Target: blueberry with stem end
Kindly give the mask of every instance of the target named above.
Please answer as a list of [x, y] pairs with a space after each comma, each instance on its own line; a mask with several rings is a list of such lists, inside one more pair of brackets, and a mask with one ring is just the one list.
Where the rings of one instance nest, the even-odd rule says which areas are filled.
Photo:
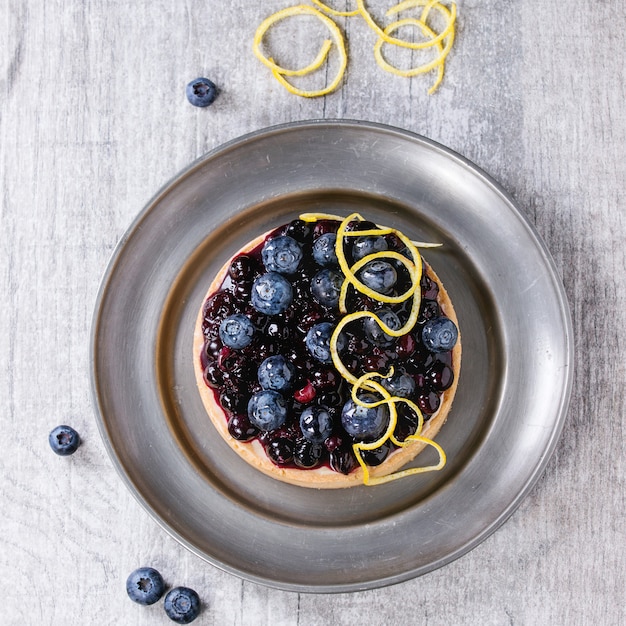
[[313, 296], [319, 303], [326, 307], [334, 309], [338, 307], [341, 289], [344, 279], [340, 273], [326, 268], [317, 273], [311, 281], [310, 289]]
[[142, 567], [133, 571], [128, 577], [126, 583], [126, 590], [129, 597], [132, 601], [142, 605], [151, 605], [158, 601], [162, 596], [165, 589], [165, 585], [162, 576], [156, 569], [149, 567]]
[[291, 303], [293, 298], [293, 294], [292, 287], [289, 281], [280, 274], [275, 272], [269, 272], [262, 275], [255, 280], [252, 287], [251, 300], [252, 306], [259, 312], [268, 315], [276, 315], [285, 311]]
[[197, 618], [200, 612], [200, 600], [198, 594], [192, 589], [185, 587], [175, 587], [169, 591], [165, 597], [164, 604], [164, 609], [169, 618], [173, 621], [179, 624], [188, 624]]
[[[384, 404], [375, 407], [358, 405], [352, 398], [344, 404], [342, 411], [341, 419], [344, 430], [356, 440], [370, 439], [374, 440], [381, 436], [387, 426], [389, 418], [389, 412], [388, 407]], [[374, 394], [368, 393], [363, 393], [358, 395], [359, 400], [369, 404], [377, 402], [379, 399]]]
[[359, 273], [359, 278], [365, 286], [381, 294], [387, 294], [392, 290], [397, 281], [397, 273], [395, 268], [389, 263], [385, 261], [376, 259], [367, 263]]
[[[335, 327], [330, 322], [322, 322], [311, 327], [307, 333], [305, 338], [305, 342], [308, 350], [315, 359], [323, 363], [328, 364], [332, 362], [332, 355], [330, 347], [330, 340]], [[337, 341], [337, 347], [338, 351], [342, 351], [345, 346], [345, 340], [344, 335], [340, 334]]]
[[297, 271], [303, 256], [302, 246], [294, 239], [286, 234], [267, 240], [262, 249], [262, 259], [266, 269], [270, 272], [276, 272], [289, 275], [293, 274]]
[[57, 455], [66, 456], [73, 454], [78, 448], [81, 442], [80, 437], [77, 431], [71, 427], [66, 425], [58, 425], [49, 433], [49, 443], [52, 449]]
[[458, 338], [458, 329], [452, 320], [446, 317], [439, 317], [426, 322], [422, 330], [422, 341], [427, 350], [436, 353], [450, 351], [455, 345]]
[[320, 265], [324, 267], [335, 267], [339, 265], [339, 262], [337, 257], [335, 248], [336, 242], [336, 233], [324, 233], [315, 240], [312, 251], [314, 260]]
[[188, 83], [186, 87], [186, 95], [188, 100], [193, 106], [200, 107], [206, 107], [212, 104], [215, 100], [218, 94], [217, 86], [210, 80], [208, 78], [200, 77]]
[[274, 355], [265, 359], [258, 368], [258, 380], [262, 387], [267, 390], [282, 391], [290, 389], [295, 378], [296, 370], [294, 366], [283, 355]]
[[254, 394], [250, 399], [248, 405], [248, 414], [251, 424], [263, 431], [275, 430], [284, 424], [287, 416], [287, 405], [285, 400], [281, 394], [272, 390], [263, 390]]
[[352, 257], [355, 262], [371, 254], [388, 250], [388, 244], [386, 240], [383, 236], [360, 236], [355, 239], [352, 250]]
[[221, 323], [219, 329], [219, 335], [221, 340], [224, 345], [236, 350], [241, 350], [251, 343], [255, 330], [254, 326], [249, 318], [242, 314], [234, 314], [224, 319]]

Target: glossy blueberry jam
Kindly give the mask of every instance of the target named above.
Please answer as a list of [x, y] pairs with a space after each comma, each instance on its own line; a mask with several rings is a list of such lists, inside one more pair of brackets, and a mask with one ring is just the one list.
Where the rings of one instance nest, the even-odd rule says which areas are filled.
[[[274, 230], [255, 248], [234, 258], [220, 287], [204, 304], [202, 329], [205, 340], [199, 359], [204, 372], [204, 381], [213, 391], [228, 420], [228, 431], [233, 438], [243, 442], [258, 440], [263, 446], [269, 459], [278, 466], [306, 470], [322, 466], [347, 475], [358, 466], [352, 444], [364, 438], [349, 434], [342, 425], [342, 411], [350, 399], [351, 386], [327, 359], [315, 358], [318, 351], [310, 349], [314, 329], [335, 327], [341, 318], [331, 279], [335, 274], [343, 275], [328, 244], [338, 229], [339, 221], [324, 219], [313, 223], [296, 220]], [[427, 349], [422, 338], [424, 325], [445, 328], [448, 320], [441, 310], [438, 286], [425, 263], [420, 284], [421, 300], [418, 321], [410, 332], [398, 338], [386, 335], [368, 318], [350, 322], [340, 336], [341, 360], [349, 371], [358, 376], [370, 371], [386, 374], [393, 365], [395, 374], [388, 387], [391, 392], [409, 398], [421, 409], [425, 422], [439, 409], [444, 391], [450, 388], [454, 380], [452, 350], [441, 351], [442, 340], [437, 345], [437, 351]], [[280, 261], [289, 266], [283, 276], [291, 288], [291, 300], [287, 307], [264, 307], [253, 304], [251, 294], [258, 279], [280, 268]], [[348, 312], [383, 310], [390, 323], [404, 325], [410, 312], [411, 299], [399, 304], [378, 302], [349, 286], [346, 301]], [[344, 254], [350, 265], [369, 253], [387, 249], [404, 253], [404, 244], [392, 233], [380, 237], [344, 237]], [[410, 276], [404, 265], [394, 258], [370, 277], [373, 287], [391, 296], [405, 293], [411, 286]], [[235, 315], [245, 315], [255, 329], [248, 344], [237, 348], [243, 341], [229, 340], [231, 346], [223, 345], [224, 320]], [[416, 432], [419, 418], [405, 403], [396, 403], [398, 415], [394, 436], [401, 441]], [[389, 440], [376, 450], [362, 452], [365, 462], [372, 466], [382, 463], [395, 447]], [[372, 223], [350, 222], [348, 231], [375, 229]], [[272, 395], [271, 402], [259, 403], [258, 398], [264, 399], [269, 387]], [[275, 249], [284, 254], [268, 261], [268, 248], [274, 254]], [[268, 368], [275, 356], [280, 356], [280, 367]], [[261, 430], [264, 424], [277, 425], [273, 430]], [[278, 240], [282, 247], [271, 245], [272, 240]], [[445, 323], [432, 323], [440, 318]]]

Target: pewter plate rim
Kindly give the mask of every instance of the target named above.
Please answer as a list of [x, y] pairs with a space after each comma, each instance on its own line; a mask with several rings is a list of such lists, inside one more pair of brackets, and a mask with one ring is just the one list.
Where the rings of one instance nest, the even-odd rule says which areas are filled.
[[[511, 198], [497, 182], [470, 161], [436, 142], [404, 130], [368, 122], [340, 120], [298, 122], [260, 130], [227, 143], [197, 160], [166, 184], [140, 212], [116, 247], [102, 280], [96, 303], [92, 325], [91, 350], [91, 390], [99, 429], [109, 456], [124, 482], [138, 501], [168, 533], [201, 558], [231, 573], [255, 582], [286, 590], [305, 592], [341, 592], [368, 589], [404, 581], [444, 565], [468, 552], [496, 530], [516, 509], [541, 475], [555, 448], [565, 420], [572, 386], [573, 343], [571, 321], [565, 293], [552, 259], [545, 245]], [[419, 544], [415, 546], [405, 537], [390, 546], [392, 551], [413, 550], [410, 561], [403, 560], [396, 570], [382, 571], [374, 559], [368, 561], [359, 542], [359, 533], [383, 532], [391, 526], [401, 528], [403, 533], [419, 524], [442, 523], [441, 517], [429, 518], [439, 501], [476, 475], [488, 477], [487, 460], [480, 455], [490, 444], [504, 418], [501, 414], [512, 409], [506, 406], [507, 390], [519, 392], [506, 367], [502, 374], [500, 395], [483, 427], [484, 441], [476, 443], [476, 455], [469, 454], [458, 474], [450, 474], [445, 481], [425, 490], [419, 501], [403, 510], [368, 520], [356, 517], [345, 529], [339, 522], [334, 530], [332, 517], [324, 520], [324, 524], [308, 521], [297, 522], [291, 510], [284, 519], [279, 516], [274, 520], [261, 509], [244, 510], [235, 499], [229, 499], [228, 488], [222, 489], [220, 480], [208, 481], [199, 478], [196, 484], [194, 463], [185, 452], [177, 449], [182, 445], [172, 431], [167, 407], [162, 405], [164, 423], [169, 427], [162, 431], [159, 441], [134, 441], [121, 443], [117, 431], [127, 429], [131, 439], [143, 428], [140, 436], [145, 438], [151, 416], [147, 418], [138, 407], [134, 425], [129, 426], [127, 418], [110, 409], [119, 394], [129, 396], [150, 386], [149, 393], [160, 397], [152, 372], [141, 371], [138, 378], [127, 377], [117, 390], [105, 384], [121, 376], [112, 372], [116, 365], [108, 352], [116, 320], [111, 318], [109, 305], [124, 307], [126, 303], [119, 303], [121, 274], [129, 272], [128, 251], [135, 244], [148, 249], [143, 228], [147, 221], [155, 218], [172, 229], [174, 241], [181, 228], [181, 242], [195, 223], [186, 223], [184, 209], [179, 221], [174, 220], [171, 208], [165, 217], [163, 206], [178, 194], [182, 197], [194, 176], [211, 175], [212, 168], [227, 165], [228, 175], [236, 174], [239, 161], [249, 159], [259, 145], [269, 153], [286, 151], [285, 163], [302, 156], [297, 145], [300, 138], [314, 145], [319, 141], [329, 149], [331, 164], [320, 165], [321, 177], [332, 179], [333, 192], [355, 193], [352, 184], [341, 185], [329, 172], [333, 168], [332, 157], [338, 149], [334, 169], [351, 167], [337, 147], [344, 139], [354, 153], [363, 142], [372, 146], [373, 158], [385, 159], [387, 143], [406, 150], [405, 160], [425, 163], [425, 159], [440, 159], [428, 176], [444, 175], [442, 166], [454, 171], [459, 188], [484, 192], [513, 225], [514, 236], [535, 255], [543, 279], [541, 286], [548, 292], [540, 295], [551, 303], [557, 315], [548, 324], [552, 339], [548, 339], [545, 348], [560, 360], [556, 370], [558, 378], [549, 414], [542, 414], [538, 408], [528, 418], [528, 425], [516, 426], [518, 435], [540, 442], [540, 447], [530, 451], [531, 458], [521, 472], [507, 470], [509, 483], [491, 485], [487, 480], [484, 487], [477, 486], [476, 500], [494, 504], [487, 511], [476, 512], [472, 534], [462, 537], [451, 527], [430, 540], [438, 544], [423, 557]], [[163, 510], [167, 496], [149, 485], [142, 471], [143, 460], [153, 446], [172, 449], [178, 465], [166, 457], [150, 461], [150, 467], [163, 473], [182, 468], [187, 477], [193, 477], [199, 501], [216, 499], [218, 508], [232, 518], [242, 516], [245, 530], [256, 532], [251, 525], [258, 524], [260, 538], [267, 540], [271, 534], [282, 531], [293, 540], [313, 535], [307, 550], [322, 551], [309, 578], [305, 570], [298, 579], [280, 572], [280, 566], [296, 553], [301, 556], [301, 548], [291, 550], [289, 545], [280, 546], [284, 561], [273, 557], [263, 564], [264, 551], [248, 544], [240, 554], [235, 546], [230, 552], [207, 531], [207, 538], [200, 537], [195, 526], [193, 532], [191, 515], [168, 504], [167, 515]], [[341, 548], [346, 562], [345, 572], [333, 574], [332, 567], [325, 581], [320, 573], [330, 562], [328, 534], [329, 530], [346, 541]], [[394, 197], [394, 183], [391, 175], [384, 179], [375, 180], [371, 189], [364, 184], [356, 192], [390, 195], [391, 205], [402, 201]], [[502, 346], [519, 339], [507, 336], [513, 324], [509, 319], [520, 312], [496, 305], [495, 316], [503, 320]], [[276, 188], [282, 183], [280, 173], [272, 170], [272, 174], [279, 179], [261, 201], [264, 207], [281, 200]], [[459, 205], [450, 209], [452, 217], [468, 209], [461, 194], [451, 192]], [[534, 364], [513, 363], [516, 377], [532, 376], [527, 369]], [[462, 254], [472, 255], [472, 250], [465, 250], [457, 232], [450, 235]], [[141, 335], [141, 329], [135, 328], [135, 335], [143, 340], [158, 342], [159, 337]], [[156, 298], [166, 299], [172, 285], [165, 284]], [[409, 212], [422, 210], [404, 197]], [[447, 510], [451, 518], [455, 517], [454, 503], [447, 502]], [[502, 258], [504, 272], [516, 259]], [[247, 214], [247, 207], [239, 207], [231, 217]], [[306, 181], [315, 181], [316, 172], [314, 163]], [[525, 298], [532, 300], [534, 283], [530, 283]], [[323, 181], [321, 189], [312, 184], [315, 193], [324, 192]], [[163, 431], [170, 433], [171, 441], [164, 441]], [[536, 428], [543, 429], [540, 439], [536, 439]], [[291, 188], [288, 192], [297, 197], [298, 189]], [[131, 362], [132, 354], [119, 355]], [[193, 203], [195, 199], [184, 196], [184, 201]], [[158, 284], [159, 268], [153, 271]], [[196, 251], [190, 249], [181, 253], [191, 255]], [[488, 282], [496, 277], [482, 276]], [[128, 351], [136, 350], [136, 346], [130, 345]], [[272, 165], [258, 164], [261, 169]]]

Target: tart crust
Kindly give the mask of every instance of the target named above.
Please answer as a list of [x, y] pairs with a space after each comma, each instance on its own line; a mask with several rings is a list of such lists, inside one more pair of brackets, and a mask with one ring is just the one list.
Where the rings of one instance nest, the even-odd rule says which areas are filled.
[[[242, 442], [233, 438], [228, 431], [227, 425], [228, 417], [217, 401], [213, 389], [206, 384], [199, 357], [204, 343], [204, 336], [202, 331], [203, 309], [205, 301], [218, 291], [228, 271], [231, 261], [237, 256], [251, 251], [264, 241], [269, 233], [265, 233], [253, 240], [229, 259], [215, 277], [202, 301], [195, 325], [193, 345], [193, 356], [194, 370], [198, 389], [205, 409], [217, 431], [234, 452], [255, 468], [267, 475], [284, 482], [301, 487], [324, 489], [345, 488], [363, 484], [363, 471], [360, 466], [347, 475], [335, 471], [326, 466], [322, 466], [311, 469], [283, 468], [272, 463], [265, 453], [262, 444], [257, 440]], [[452, 353], [452, 362], [454, 374], [454, 381], [451, 387], [442, 394], [442, 400], [439, 408], [424, 425], [421, 435], [430, 439], [435, 437], [448, 417], [457, 388], [461, 361], [461, 332]], [[404, 447], [393, 450], [382, 464], [368, 468], [370, 477], [384, 476], [399, 470], [415, 458], [428, 444], [421, 441], [416, 441]], [[439, 278], [429, 265], [429, 276], [438, 284], [439, 290], [438, 301], [443, 312], [459, 327], [458, 320], [451, 301]]]

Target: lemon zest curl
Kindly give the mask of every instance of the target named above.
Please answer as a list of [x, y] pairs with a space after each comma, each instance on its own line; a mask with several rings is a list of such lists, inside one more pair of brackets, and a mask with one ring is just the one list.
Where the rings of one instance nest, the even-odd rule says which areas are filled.
[[[385, 334], [395, 337], [403, 336], [414, 328], [419, 314], [421, 299], [420, 285], [423, 269], [421, 255], [413, 242], [396, 228], [380, 227], [348, 231], [348, 225], [354, 221], [365, 221], [357, 212], [345, 218], [327, 214], [306, 213], [299, 216], [302, 220], [310, 223], [323, 219], [332, 219], [340, 221], [336, 236], [335, 251], [344, 279], [340, 292], [340, 312], [344, 314], [331, 334], [330, 347], [333, 364], [341, 376], [352, 386], [351, 397], [357, 405], [372, 409], [386, 404], [389, 411], [389, 420], [384, 433], [374, 442], [356, 442], [351, 444], [356, 458], [363, 471], [363, 481], [365, 485], [378, 485], [411, 475], [442, 469], [446, 462], [446, 455], [440, 445], [422, 435], [424, 420], [423, 414], [417, 405], [409, 399], [392, 395], [379, 381], [392, 377], [394, 372], [393, 366], [386, 374], [378, 372], [369, 372], [357, 377], [343, 364], [338, 348], [338, 340], [345, 327], [353, 322], [366, 318], [373, 319]], [[412, 442], [419, 441], [435, 448], [439, 456], [438, 463], [430, 466], [409, 468], [378, 477], [372, 476], [361, 452], [376, 449], [388, 441], [401, 448]], [[385, 296], [368, 287], [355, 274], [368, 262], [381, 258], [390, 258], [403, 264], [411, 278], [411, 286], [404, 293], [397, 296]], [[350, 286], [359, 292], [380, 302], [399, 303], [412, 299], [411, 308], [407, 319], [398, 330], [391, 328], [374, 312], [364, 310], [348, 313], [346, 305], [347, 294]], [[350, 266], [344, 250], [345, 238], [361, 236], [378, 236], [392, 233], [405, 245], [410, 258], [398, 252], [391, 250], [370, 253]], [[397, 424], [397, 403], [404, 403], [416, 414], [418, 421], [415, 433], [400, 441], [394, 434]], [[360, 397], [361, 392], [372, 392], [382, 398], [368, 403]]]
[[[357, 8], [350, 11], [340, 11], [332, 8], [321, 0], [311, 0], [317, 8], [302, 4], [280, 10], [266, 18], [256, 30], [253, 41], [253, 51], [257, 58], [269, 68], [276, 79], [292, 94], [310, 98], [326, 95], [334, 91], [342, 81], [347, 65], [347, 56], [344, 37], [340, 29], [330, 16], [339, 17], [361, 16], [377, 37], [374, 47], [375, 62], [384, 70], [400, 77], [412, 77], [436, 70], [436, 80], [427, 92], [431, 94], [439, 87], [444, 75], [444, 64], [454, 42], [457, 11], [455, 2], [449, 8], [437, 0], [404, 0], [387, 10], [386, 18], [406, 10], [423, 7], [419, 18], [410, 17], [396, 20], [383, 28], [376, 21], [367, 7], [364, 0], [357, 0]], [[313, 15], [329, 28], [332, 38], [324, 41], [315, 59], [305, 67], [298, 69], [285, 68], [276, 63], [273, 58], [264, 54], [262, 49], [265, 35], [272, 25], [284, 19], [300, 15]], [[339, 67], [334, 79], [324, 88], [316, 90], [300, 89], [291, 84], [287, 78], [305, 76], [319, 69], [328, 59], [333, 43], [336, 45], [339, 55]], [[408, 69], [401, 69], [391, 64], [384, 58], [382, 49], [385, 44], [393, 45], [412, 50], [427, 50], [433, 48], [438, 54], [433, 60]], [[426, 40], [414, 42], [392, 36], [398, 29], [405, 26], [418, 26]], [[445, 26], [438, 34], [426, 21], [434, 8], [444, 18]]]

